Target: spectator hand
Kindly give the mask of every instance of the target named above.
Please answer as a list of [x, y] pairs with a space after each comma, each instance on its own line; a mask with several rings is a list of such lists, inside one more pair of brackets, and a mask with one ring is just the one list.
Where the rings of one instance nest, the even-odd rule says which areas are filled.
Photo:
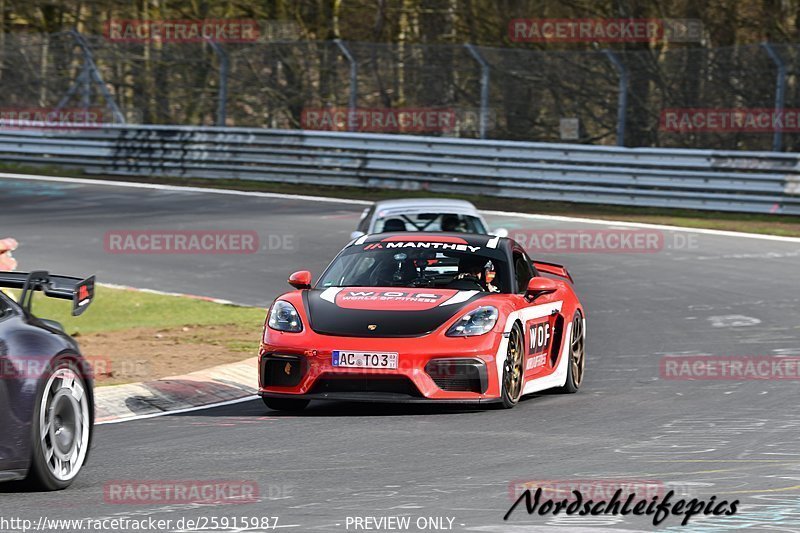
[[18, 244], [17, 241], [11, 238], [6, 238], [4, 239], [0, 239], [0, 270], [13, 270], [16, 268], [17, 264], [16, 260], [12, 257], [11, 252], [16, 249]]

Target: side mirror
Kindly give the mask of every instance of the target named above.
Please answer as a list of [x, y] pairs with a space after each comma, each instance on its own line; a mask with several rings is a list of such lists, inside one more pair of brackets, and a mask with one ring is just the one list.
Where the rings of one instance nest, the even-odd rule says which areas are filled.
[[350, 234], [350, 238], [352, 239], [356, 239], [364, 235], [364, 233], [360, 231], [354, 231]]
[[526, 291], [525, 296], [530, 302], [543, 295], [555, 292], [559, 289], [559, 284], [555, 281], [551, 279], [542, 277], [533, 277], [529, 282]]
[[311, 284], [312, 278], [310, 271], [299, 271], [292, 273], [288, 280], [289, 284], [297, 289], [307, 289], [311, 288]]
[[508, 237], [509, 234], [507, 229], [503, 228], [498, 228], [493, 231], [490, 232], [491, 235], [502, 238]]

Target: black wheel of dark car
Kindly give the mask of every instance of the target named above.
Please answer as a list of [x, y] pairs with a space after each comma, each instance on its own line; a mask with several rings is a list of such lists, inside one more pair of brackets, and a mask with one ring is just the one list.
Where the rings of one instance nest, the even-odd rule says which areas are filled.
[[309, 400], [294, 399], [288, 398], [262, 397], [263, 403], [270, 409], [278, 411], [301, 411], [310, 403]]
[[577, 311], [574, 316], [570, 338], [570, 346], [568, 366], [568, 371], [565, 385], [557, 389], [557, 392], [566, 393], [573, 393], [577, 392], [584, 379], [586, 358], [585, 349], [585, 340], [584, 321], [581, 312]]
[[69, 486], [79, 473], [84, 464], [91, 440], [92, 423], [91, 415], [93, 408], [86, 382], [76, 364], [64, 357], [53, 361], [42, 379], [32, 422], [33, 452], [27, 482], [34, 488], [46, 490], [60, 490]]
[[503, 382], [501, 394], [502, 406], [507, 409], [515, 406], [518, 402], [521, 395], [523, 383], [523, 374], [524, 370], [523, 365], [523, 337], [522, 332], [518, 324], [515, 324], [509, 336], [506, 358], [503, 368]]

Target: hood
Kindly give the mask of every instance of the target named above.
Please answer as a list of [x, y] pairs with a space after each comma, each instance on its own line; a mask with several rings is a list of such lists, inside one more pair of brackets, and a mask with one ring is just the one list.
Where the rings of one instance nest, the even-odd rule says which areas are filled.
[[432, 332], [473, 302], [489, 293], [477, 291], [462, 291], [442, 289], [346, 287], [341, 288], [316, 289], [304, 291], [304, 303], [306, 307], [311, 329], [320, 334], [361, 337], [408, 337], [419, 336]]

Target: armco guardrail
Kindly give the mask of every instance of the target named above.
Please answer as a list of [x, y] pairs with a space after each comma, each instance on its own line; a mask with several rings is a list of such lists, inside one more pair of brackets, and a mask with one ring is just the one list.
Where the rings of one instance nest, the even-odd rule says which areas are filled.
[[77, 130], [0, 130], [0, 160], [22, 164], [41, 164], [82, 169], [91, 174], [242, 179], [291, 183], [357, 186], [592, 203], [800, 215], [800, 156], [788, 153], [618, 148], [569, 144], [532, 143], [395, 135], [208, 127], [126, 126]]

